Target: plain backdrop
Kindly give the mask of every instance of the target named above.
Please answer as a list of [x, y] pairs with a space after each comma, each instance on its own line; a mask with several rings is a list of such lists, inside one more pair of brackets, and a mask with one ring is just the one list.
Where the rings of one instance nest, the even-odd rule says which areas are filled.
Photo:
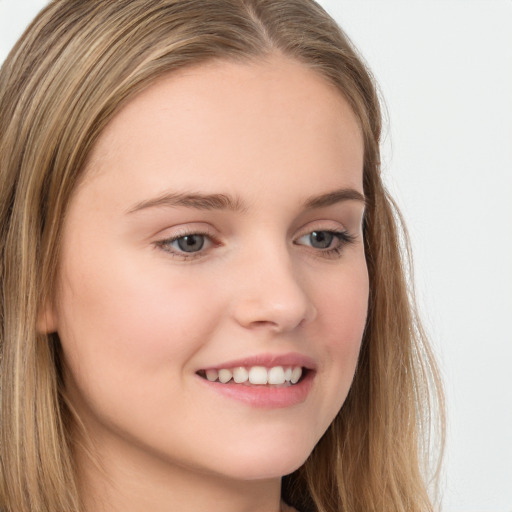
[[[440, 361], [446, 387], [448, 410], [448, 437], [444, 475], [444, 512], [512, 512], [512, 0], [321, 0], [321, 4], [335, 17], [363, 54], [380, 85], [388, 116], [383, 147], [385, 179], [405, 216], [412, 239], [419, 305]], [[45, 4], [45, 0], [0, 0], [0, 63], [31, 18]]]

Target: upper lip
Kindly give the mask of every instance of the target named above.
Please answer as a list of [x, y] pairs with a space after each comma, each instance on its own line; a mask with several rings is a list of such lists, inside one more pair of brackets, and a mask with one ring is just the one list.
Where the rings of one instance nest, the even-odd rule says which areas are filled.
[[303, 367], [310, 370], [314, 370], [316, 366], [314, 362], [310, 357], [297, 353], [291, 353], [279, 354], [259, 354], [238, 359], [228, 361], [202, 368], [202, 370], [217, 369], [226, 369], [240, 367], [246, 367], [261, 366], [269, 368], [277, 366]]

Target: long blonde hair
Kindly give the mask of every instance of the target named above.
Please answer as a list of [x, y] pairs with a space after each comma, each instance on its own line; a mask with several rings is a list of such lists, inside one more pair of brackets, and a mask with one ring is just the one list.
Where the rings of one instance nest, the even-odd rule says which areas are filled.
[[38, 333], [37, 317], [46, 301], [51, 300], [59, 256], [59, 240], [67, 206], [95, 140], [123, 105], [165, 73], [213, 59], [248, 61], [276, 51], [300, 61], [331, 81], [348, 101], [361, 123], [365, 144], [363, 187], [368, 203], [364, 231], [370, 286], [369, 316], [354, 382], [345, 404], [304, 465], [283, 480], [283, 497], [303, 512], [429, 511], [433, 506], [426, 489], [438, 466], [428, 469], [433, 428], [442, 433], [434, 438], [442, 441], [443, 401], [436, 365], [416, 314], [408, 276], [410, 265], [401, 219], [381, 180], [379, 150], [381, 115], [374, 81], [349, 40], [324, 10], [311, 0], [54, 0], [34, 21], [11, 52], [0, 72], [0, 287], [0, 366], [0, 509], [6, 512], [80, 512], [81, 508], [69, 430], [74, 419], [62, 385], [58, 336]]

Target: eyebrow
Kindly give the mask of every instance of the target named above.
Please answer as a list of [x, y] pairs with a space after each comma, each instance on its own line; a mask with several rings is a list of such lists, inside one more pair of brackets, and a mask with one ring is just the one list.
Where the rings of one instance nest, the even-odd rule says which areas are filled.
[[133, 213], [144, 209], [158, 207], [184, 207], [202, 210], [227, 210], [237, 212], [242, 212], [246, 210], [246, 207], [241, 199], [230, 196], [226, 194], [212, 194], [190, 193], [167, 193], [152, 199], [146, 200], [136, 204], [133, 208], [129, 209], [127, 213]]
[[[242, 199], [221, 193], [217, 194], [187, 193], [166, 193], [160, 196], [147, 200], [141, 201], [127, 211], [129, 214], [150, 208], [159, 207], [183, 207], [201, 210], [225, 210], [242, 213], [247, 210], [247, 206]], [[306, 210], [317, 209], [327, 207], [345, 201], [356, 201], [361, 202], [366, 206], [366, 200], [363, 194], [356, 190], [351, 188], [342, 188], [316, 196], [310, 197], [305, 200], [303, 205]]]
[[309, 198], [305, 201], [304, 206], [307, 209], [315, 209], [327, 207], [345, 201], [355, 201], [362, 202], [365, 207], [367, 202], [364, 195], [360, 192], [351, 188], [343, 188], [337, 190]]

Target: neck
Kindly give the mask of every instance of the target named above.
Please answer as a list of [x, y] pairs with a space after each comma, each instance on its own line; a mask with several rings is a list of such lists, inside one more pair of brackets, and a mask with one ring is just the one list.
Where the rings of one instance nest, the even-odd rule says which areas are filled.
[[281, 483], [279, 478], [264, 480], [244, 480], [226, 477], [220, 473], [202, 472], [192, 468], [179, 466], [152, 456], [142, 451], [132, 450], [132, 453], [101, 453], [101, 459], [94, 458], [83, 451], [76, 454], [78, 463], [81, 492], [85, 512], [175, 512], [264, 512], [280, 512], [280, 491]]

